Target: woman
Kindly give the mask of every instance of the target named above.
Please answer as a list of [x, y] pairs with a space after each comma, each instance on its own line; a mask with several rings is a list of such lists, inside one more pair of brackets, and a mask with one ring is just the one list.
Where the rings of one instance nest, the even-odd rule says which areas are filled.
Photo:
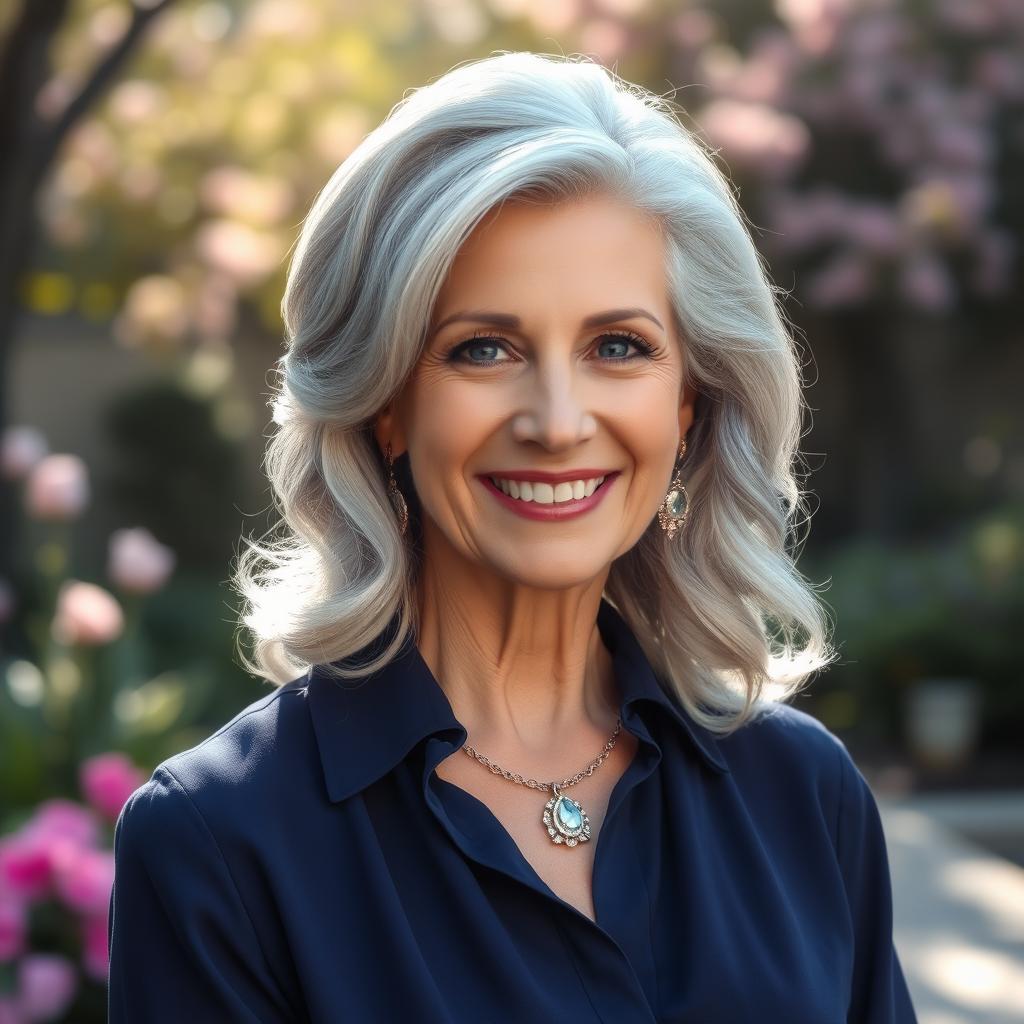
[[340, 167], [309, 213], [294, 255], [283, 305], [288, 340], [267, 463], [287, 532], [242, 554], [237, 575], [255, 648], [248, 667], [278, 686], [200, 744], [161, 763], [119, 816], [111, 923], [110, 1021], [517, 1022], [912, 1022], [915, 1018], [893, 943], [888, 859], [875, 801], [839, 739], [784, 701], [832, 658], [822, 608], [785, 550], [802, 497], [792, 471], [802, 414], [798, 357], [728, 184], [664, 102], [586, 60], [506, 53], [462, 66], [405, 98]]

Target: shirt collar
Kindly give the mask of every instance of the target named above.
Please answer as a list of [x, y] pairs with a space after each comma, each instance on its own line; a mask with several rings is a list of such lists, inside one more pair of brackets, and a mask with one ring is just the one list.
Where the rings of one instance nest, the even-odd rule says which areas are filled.
[[[374, 782], [401, 762], [423, 738], [433, 735], [446, 737], [456, 750], [466, 742], [468, 733], [456, 718], [448, 699], [409, 634], [398, 654], [378, 672], [361, 680], [336, 680], [325, 674], [320, 666], [313, 666], [301, 682], [307, 684], [308, 700], [329, 797], [333, 801], [343, 800]], [[597, 620], [602, 639], [612, 656], [615, 676], [622, 693], [621, 717], [632, 721], [632, 705], [644, 702], [661, 707], [677, 725], [691, 748], [711, 768], [721, 773], [730, 772], [713, 734], [693, 720], [662, 687], [647, 658], [622, 616], [605, 598], [601, 599]], [[385, 649], [399, 623], [397, 615], [380, 636], [348, 661], [362, 663]]]

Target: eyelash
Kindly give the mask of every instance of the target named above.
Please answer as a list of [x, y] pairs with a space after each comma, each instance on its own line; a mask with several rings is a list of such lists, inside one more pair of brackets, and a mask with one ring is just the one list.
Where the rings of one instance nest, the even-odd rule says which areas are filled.
[[[446, 361], [453, 363], [466, 362], [470, 365], [489, 367], [497, 365], [503, 361], [494, 359], [481, 361], [465, 361], [459, 358], [463, 352], [472, 346], [475, 342], [483, 340], [507, 343], [504, 339], [486, 330], [475, 332], [470, 338], [455, 345], [447, 354]], [[633, 343], [641, 353], [620, 358], [606, 357], [597, 357], [604, 362], [628, 362], [638, 358], [650, 358], [656, 349], [638, 335], [629, 331], [606, 332], [599, 337], [604, 338], [618, 338]]]

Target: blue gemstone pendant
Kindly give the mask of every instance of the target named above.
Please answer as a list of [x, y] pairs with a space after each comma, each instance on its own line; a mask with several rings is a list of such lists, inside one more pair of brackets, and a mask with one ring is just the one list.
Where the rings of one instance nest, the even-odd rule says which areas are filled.
[[579, 803], [559, 792], [556, 784], [552, 783], [553, 797], [546, 803], [543, 814], [543, 822], [553, 843], [572, 847], [581, 842], [589, 841], [591, 836], [589, 819]]

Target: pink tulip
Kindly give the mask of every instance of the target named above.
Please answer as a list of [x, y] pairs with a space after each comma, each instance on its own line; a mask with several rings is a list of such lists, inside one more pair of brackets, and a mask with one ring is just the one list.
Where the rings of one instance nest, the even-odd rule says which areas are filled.
[[102, 912], [86, 916], [81, 920], [82, 965], [85, 972], [96, 981], [107, 983], [109, 970], [108, 925], [109, 900]]
[[97, 914], [107, 909], [114, 877], [114, 861], [113, 852], [109, 850], [96, 850], [75, 846], [65, 839], [53, 846], [51, 853], [55, 891], [68, 907], [83, 914]]
[[110, 539], [107, 571], [109, 578], [123, 590], [141, 594], [153, 592], [163, 586], [175, 565], [176, 557], [171, 549], [159, 543], [147, 529], [139, 528], [115, 530]]
[[28, 932], [27, 903], [10, 895], [4, 896], [0, 895], [0, 963], [11, 960], [24, 953]]
[[25, 497], [26, 508], [31, 515], [38, 519], [63, 521], [72, 519], [81, 513], [89, 500], [90, 492], [87, 470], [82, 458], [71, 454], [54, 454], [45, 456], [33, 468], [27, 477]]
[[109, 643], [120, 635], [124, 627], [124, 618], [120, 604], [108, 591], [94, 584], [71, 579], [63, 584], [58, 595], [56, 613], [51, 627], [54, 636], [58, 641], [67, 645], [93, 646]]
[[45, 436], [36, 428], [26, 425], [9, 427], [4, 431], [0, 445], [0, 472], [9, 479], [21, 479], [48, 453], [48, 446]]
[[62, 955], [37, 953], [24, 956], [18, 964], [17, 1005], [28, 1021], [36, 1022], [51, 1021], [63, 1015], [75, 997], [78, 986], [77, 972], [73, 963]]
[[79, 768], [79, 780], [81, 789], [88, 803], [110, 821], [116, 821], [118, 815], [131, 793], [145, 781], [144, 775], [124, 753], [111, 752], [94, 756], [84, 761]]

